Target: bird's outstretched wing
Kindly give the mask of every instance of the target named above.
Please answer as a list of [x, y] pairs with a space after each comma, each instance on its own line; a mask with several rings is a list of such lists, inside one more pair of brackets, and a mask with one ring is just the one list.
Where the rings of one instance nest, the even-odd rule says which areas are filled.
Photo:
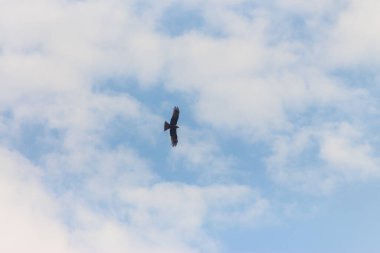
[[170, 128], [170, 130], [171, 142], [173, 147], [177, 145], [178, 141], [177, 133], [176, 128], [172, 128], [174, 127]]
[[174, 126], [177, 125], [178, 120], [180, 111], [179, 110], [179, 109], [176, 105], [173, 110], [172, 119], [171, 117], [170, 125]]

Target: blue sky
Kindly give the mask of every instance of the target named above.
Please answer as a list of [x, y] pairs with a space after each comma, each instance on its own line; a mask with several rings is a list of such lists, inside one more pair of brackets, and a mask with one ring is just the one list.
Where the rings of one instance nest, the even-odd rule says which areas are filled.
[[[250, 1], [238, 0], [176, 1], [96, 0], [92, 1], [42, 0], [28, 1], [1, 1], [0, 18], [0, 218], [0, 252], [101, 253], [105, 252], [264, 253], [281, 252], [340, 253], [379, 252], [380, 213], [379, 185], [380, 176], [379, 101], [380, 36], [378, 32], [380, 3], [374, 0], [290, 0]], [[181, 109], [178, 147], [171, 148], [169, 134], [163, 131], [163, 122], [170, 119], [174, 105]]]

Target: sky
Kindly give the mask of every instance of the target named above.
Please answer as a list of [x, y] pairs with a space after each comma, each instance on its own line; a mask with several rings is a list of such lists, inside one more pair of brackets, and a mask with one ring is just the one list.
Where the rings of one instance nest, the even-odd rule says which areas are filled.
[[[376, 0], [180, 0], [0, 0], [0, 225], [0, 252], [79, 253], [272, 253], [276, 252], [303, 253], [374, 253], [380, 251], [378, 236], [380, 232], [380, 139], [378, 129], [380, 125], [380, 2]], [[163, 131], [163, 122], [170, 119], [174, 105], [180, 108], [178, 147], [171, 147], [169, 134]]]

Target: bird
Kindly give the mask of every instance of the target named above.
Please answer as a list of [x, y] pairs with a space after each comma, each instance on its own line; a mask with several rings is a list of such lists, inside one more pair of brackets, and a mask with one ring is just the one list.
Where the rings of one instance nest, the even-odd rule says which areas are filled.
[[173, 109], [172, 118], [171, 116], [170, 125], [166, 120], [164, 123], [164, 131], [170, 129], [171, 143], [174, 148], [177, 145], [178, 141], [177, 132], [177, 128], [180, 128], [177, 125], [178, 120], [180, 111], [179, 110], [178, 106], [175, 106]]

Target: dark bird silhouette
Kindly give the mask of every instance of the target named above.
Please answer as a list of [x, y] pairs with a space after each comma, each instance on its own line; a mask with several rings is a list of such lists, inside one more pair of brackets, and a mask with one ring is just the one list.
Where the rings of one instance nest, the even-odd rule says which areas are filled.
[[165, 121], [164, 126], [164, 131], [170, 129], [171, 142], [173, 147], [177, 145], [178, 141], [177, 132], [177, 128], [179, 128], [177, 125], [178, 120], [180, 111], [179, 110], [179, 109], [176, 105], [173, 110], [172, 116], [170, 121], [170, 125], [167, 121]]

